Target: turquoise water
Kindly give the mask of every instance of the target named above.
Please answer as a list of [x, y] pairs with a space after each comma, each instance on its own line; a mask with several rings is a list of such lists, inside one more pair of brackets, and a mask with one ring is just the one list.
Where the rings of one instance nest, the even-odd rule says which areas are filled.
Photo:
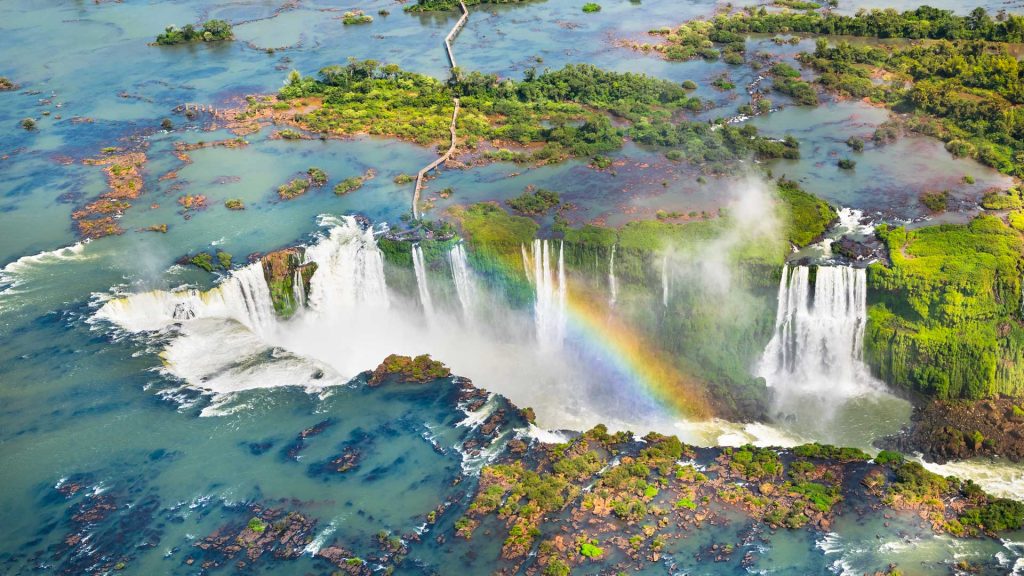
[[[164, 370], [160, 353], [173, 335], [130, 335], [94, 318], [109, 295], [188, 286], [208, 287], [218, 278], [173, 263], [185, 254], [220, 249], [244, 265], [247, 256], [314, 239], [320, 214], [359, 214], [393, 224], [409, 209], [410, 186], [393, 184], [395, 175], [414, 172], [435, 157], [435, 151], [384, 138], [286, 142], [269, 139], [269, 131], [247, 136], [247, 148], [194, 150], [187, 166], [172, 155], [173, 143], [229, 138], [171, 112], [185, 101], [226, 106], [248, 93], [274, 91], [291, 68], [307, 74], [350, 57], [375, 58], [441, 78], [448, 74], [440, 43], [456, 15], [406, 15], [391, 1], [361, 5], [376, 21], [368, 26], [342, 26], [335, 4], [309, 1], [283, 11], [277, 2], [62, 3], [13, 0], [0, 4], [5, 33], [0, 71], [23, 87], [0, 95], [0, 265], [0, 486], [0, 562], [4, 573], [103, 573], [123, 559], [129, 574], [198, 573], [203, 558], [194, 544], [224, 524], [248, 522], [254, 504], [286, 507], [317, 521], [310, 535], [327, 544], [336, 539], [364, 558], [376, 553], [375, 536], [381, 529], [407, 538], [435, 506], [472, 490], [473, 476], [452, 487], [467, 462], [456, 448], [475, 435], [451, 398], [413, 387], [372, 391], [354, 383], [326, 388], [306, 361], [274, 346], [251, 369], [259, 388], [214, 396]], [[639, 39], [648, 28], [712, 13], [713, 4], [696, 2], [607, 3], [598, 15], [583, 15], [578, 2], [553, 0], [515, 7], [486, 7], [474, 13], [457, 43], [460, 66], [516, 77], [526, 68], [582, 62], [702, 84], [698, 94], [719, 104], [706, 117], [729, 116], [743, 100], [708, 88], [708, 81], [730, 68], [722, 63], [672, 63], [613, 47], [615, 39]], [[523, 373], [525, 347], [533, 326], [529, 309], [494, 317], [507, 326], [473, 344], [474, 359], [457, 353], [463, 341], [436, 342], [457, 370], [525, 405], [536, 405], [542, 427], [587, 426], [603, 420], [621, 428], [674, 430], [696, 443], [826, 438], [821, 430], [723, 423], [690, 424], [602, 370], [576, 370], [588, 357]], [[829, 160], [849, 134], [863, 134], [885, 119], [884, 111], [845, 101], [813, 110], [793, 106], [755, 121], [768, 135], [792, 133], [802, 140], [803, 159], [771, 166], [834, 202], [905, 219], [919, 217], [916, 192], [946, 186], [966, 200], [1006, 181], [975, 163], [951, 159], [937, 142], [912, 138], [862, 154], [855, 174], [838, 174]], [[580, 207], [566, 215], [575, 223], [598, 221], [616, 225], [663, 210], [709, 211], [742, 197], [733, 176], [697, 183], [692, 168], [667, 162], [662, 153], [627, 144], [615, 157], [614, 171], [596, 171], [577, 161], [538, 169], [504, 164], [442, 172], [427, 191], [453, 187], [451, 200], [438, 200], [434, 215], [455, 203], [510, 198], [530, 185], [555, 189]], [[70, 213], [106, 189], [101, 170], [81, 163], [108, 146], [145, 146], [144, 193], [119, 221], [126, 234], [79, 244]], [[858, 555], [881, 527], [836, 526], [848, 543], [839, 553], [821, 549], [821, 534], [778, 532], [756, 566], [774, 573], [819, 573], [845, 558], [858, 572], [883, 568], [890, 556]], [[489, 572], [501, 544], [493, 539], [439, 547], [430, 536], [410, 546], [407, 573]], [[1020, 546], [988, 541], [961, 544], [914, 533], [928, 544], [904, 547], [907, 574], [948, 574], [947, 559], [955, 550], [1009, 569], [1021, 555]], [[166, 24], [183, 24], [209, 17], [231, 19], [240, 41], [223, 46], [146, 47]], [[682, 540], [661, 572], [738, 573], [737, 564], [693, 565], [695, 546], [740, 538], [738, 524]], [[327, 170], [331, 183], [292, 201], [279, 201], [275, 188], [313, 165]], [[397, 335], [384, 338], [341, 381], [375, 365], [388, 351], [432, 352], [431, 344]], [[315, 356], [325, 362], [353, 348], [367, 333], [341, 326], [318, 338]], [[323, 573], [326, 565], [307, 553], [288, 563], [265, 562], [253, 571], [262, 574]], [[867, 446], [880, 429], [864, 429], [864, 410], [844, 424], [836, 439]], [[362, 451], [359, 468], [347, 474], [324, 474], [322, 465], [352, 446]], [[444, 268], [431, 271], [444, 315], [455, 317], [457, 308]], [[358, 191], [337, 198], [330, 186], [373, 167], [378, 175]], [[76, 522], [74, 514], [109, 497], [117, 512], [94, 522]], [[206, 194], [210, 207], [185, 218], [176, 202], [180, 194]], [[228, 343], [213, 340], [191, 353], [196, 367], [217, 356]], [[990, 480], [1010, 493], [1019, 490], [1019, 468], [1009, 467]], [[589, 384], [609, 399], [594, 406], [569, 394]], [[288, 455], [301, 431], [325, 422], [325, 430], [304, 440], [296, 457]], [[885, 426], [897, 427], [905, 417], [904, 405], [889, 407]], [[450, 535], [461, 500], [432, 533]], [[729, 70], [740, 89], [756, 75], [743, 66]], [[396, 297], [396, 310], [418, 311], [410, 291]], [[242, 198], [247, 209], [233, 213], [222, 206], [227, 198]], [[90, 537], [70, 552], [62, 542], [76, 534]], [[16, 128], [25, 116], [39, 120], [38, 132]], [[167, 223], [167, 234], [135, 230]], [[972, 187], [956, 183], [968, 172], [978, 180]], [[172, 118], [174, 132], [159, 130], [162, 118]]]

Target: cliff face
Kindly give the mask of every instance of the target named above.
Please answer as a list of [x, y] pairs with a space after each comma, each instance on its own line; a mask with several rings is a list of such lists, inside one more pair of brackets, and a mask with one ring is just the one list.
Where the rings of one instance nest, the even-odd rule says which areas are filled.
[[999, 395], [1024, 396], [1024, 319], [1021, 312], [1021, 274], [1024, 239], [995, 216], [981, 216], [966, 226], [944, 225], [912, 230], [879, 228], [879, 234], [886, 243], [892, 266], [872, 265], [869, 276], [871, 304], [865, 342], [866, 359], [874, 372], [891, 385], [915, 390], [940, 399], [980, 399]]

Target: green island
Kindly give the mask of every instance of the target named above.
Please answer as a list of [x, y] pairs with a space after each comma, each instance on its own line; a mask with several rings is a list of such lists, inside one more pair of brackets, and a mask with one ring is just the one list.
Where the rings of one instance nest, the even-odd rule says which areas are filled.
[[155, 44], [162, 46], [203, 42], [217, 42], [235, 39], [230, 23], [223, 20], [211, 19], [203, 23], [198, 28], [194, 25], [188, 24], [179, 29], [174, 26], [168, 26], [165, 31], [156, 37]]
[[282, 114], [304, 130], [339, 135], [367, 133], [394, 136], [425, 144], [447, 142], [454, 97], [460, 98], [461, 110], [458, 121], [459, 148], [473, 151], [490, 142], [510, 142], [519, 150], [490, 145], [482, 154], [493, 159], [540, 163], [561, 161], [569, 157], [589, 157], [621, 148], [625, 137], [641, 144], [675, 149], [676, 158], [703, 165], [710, 171], [724, 171], [730, 163], [750, 155], [760, 159], [799, 157], [798, 145], [794, 139], [779, 141], [758, 136], [756, 127], [673, 120], [673, 115], [703, 108], [703, 103], [680, 85], [639, 74], [607, 72], [590, 65], [570, 65], [558, 71], [528, 72], [524, 80], [516, 82], [476, 72], [461, 74], [448, 85], [428, 77], [369, 60], [322, 68], [317, 79], [293, 74], [274, 100], [258, 99], [235, 118], [240, 123], [264, 113]]

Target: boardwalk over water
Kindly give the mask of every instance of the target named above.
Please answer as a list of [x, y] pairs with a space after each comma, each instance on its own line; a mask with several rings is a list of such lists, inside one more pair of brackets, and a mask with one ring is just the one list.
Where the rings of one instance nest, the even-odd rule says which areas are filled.
[[[416, 221], [420, 218], [419, 209], [420, 196], [427, 173], [443, 164], [453, 155], [457, 144], [456, 129], [457, 120], [460, 109], [460, 102], [458, 98], [453, 98], [454, 109], [450, 126], [450, 145], [447, 151], [437, 159], [420, 170], [416, 178], [412, 204], [413, 217]], [[452, 74], [456, 73], [456, 62], [451, 43], [468, 19], [469, 13], [465, 3], [461, 0], [459, 3], [462, 15], [445, 38], [444, 43]]]

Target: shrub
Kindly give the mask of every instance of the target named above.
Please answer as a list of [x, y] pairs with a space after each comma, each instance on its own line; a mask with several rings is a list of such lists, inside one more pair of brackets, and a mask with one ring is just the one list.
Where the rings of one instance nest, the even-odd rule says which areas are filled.
[[297, 197], [305, 193], [309, 188], [311, 184], [309, 178], [295, 178], [288, 183], [283, 185], [278, 188], [278, 195], [283, 200], [289, 200]]
[[373, 19], [371, 15], [366, 14], [361, 10], [346, 11], [342, 17], [342, 23], [345, 25], [351, 25], [372, 23]]
[[864, 140], [854, 136], [852, 136], [845, 141], [848, 147], [857, 152], [863, 151], [865, 144]]
[[560, 203], [560, 198], [559, 193], [545, 189], [538, 189], [532, 192], [528, 191], [518, 197], [506, 201], [506, 204], [514, 210], [525, 215], [537, 216], [543, 214]]
[[581, 542], [579, 549], [579, 553], [584, 557], [592, 559], [601, 557], [603, 554], [603, 549], [596, 545], [597, 541], [595, 540]]
[[237, 198], [226, 200], [224, 204], [227, 209], [232, 210], [244, 210], [244, 205], [242, 200]]
[[307, 172], [313, 186], [322, 187], [327, 183], [328, 177], [326, 172], [320, 168], [310, 167]]
[[947, 208], [950, 195], [949, 191], [933, 191], [923, 193], [919, 196], [921, 201], [930, 211], [935, 213], [944, 212]]
[[847, 158], [843, 158], [838, 161], [837, 165], [840, 169], [847, 170], [851, 170], [855, 168], [856, 164], [854, 160]]
[[25, 118], [20, 122], [20, 126], [27, 131], [32, 131], [36, 129], [37, 125], [35, 120], [31, 118]]
[[591, 2], [583, 5], [582, 10], [585, 13], [593, 13], [601, 11], [601, 6], [596, 3]]
[[682, 88], [686, 90], [695, 90], [698, 88], [698, 84], [692, 80], [686, 80], [681, 83]]
[[343, 195], [359, 189], [363, 186], [364, 181], [362, 177], [350, 177], [335, 185], [333, 190], [336, 195]]
[[261, 534], [265, 531], [268, 526], [268, 524], [258, 517], [254, 517], [248, 522], [247, 526], [248, 530], [256, 533]]

